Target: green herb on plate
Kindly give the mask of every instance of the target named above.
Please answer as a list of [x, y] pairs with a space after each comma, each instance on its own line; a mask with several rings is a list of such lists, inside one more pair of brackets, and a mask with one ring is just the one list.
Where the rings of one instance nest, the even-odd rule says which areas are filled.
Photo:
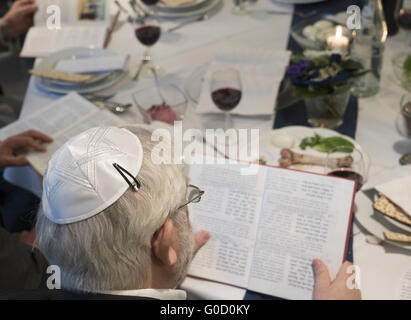
[[336, 148], [339, 148], [339, 151], [349, 153], [353, 152], [354, 147], [353, 143], [339, 136], [324, 138], [317, 134], [312, 137], [307, 137], [302, 140], [300, 144], [300, 149], [305, 150], [308, 146], [320, 152], [328, 153], [329, 152]]

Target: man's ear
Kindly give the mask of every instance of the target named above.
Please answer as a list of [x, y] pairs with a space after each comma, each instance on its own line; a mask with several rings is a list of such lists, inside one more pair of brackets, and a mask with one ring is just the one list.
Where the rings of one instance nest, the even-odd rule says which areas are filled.
[[177, 243], [174, 240], [176, 231], [177, 231], [172, 222], [171, 219], [167, 219], [163, 225], [154, 235], [152, 239], [152, 252], [154, 256], [158, 261], [166, 266], [174, 266], [177, 262], [177, 252], [175, 247]]

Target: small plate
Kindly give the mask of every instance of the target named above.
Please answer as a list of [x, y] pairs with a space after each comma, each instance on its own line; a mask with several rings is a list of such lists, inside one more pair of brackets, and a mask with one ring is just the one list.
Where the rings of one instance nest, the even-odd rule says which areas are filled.
[[[397, 224], [392, 223], [392, 219], [388, 220], [389, 218], [379, 213], [374, 210], [372, 201], [374, 197], [373, 193], [369, 198], [364, 192], [361, 191], [356, 194], [356, 201], [355, 199], [356, 206], [355, 219], [369, 232], [381, 240], [391, 244], [398, 247], [411, 250], [411, 243], [403, 243], [394, 241], [386, 240], [384, 236], [384, 231], [388, 231], [408, 234], [403, 228], [396, 225]], [[371, 193], [376, 191], [370, 191]]]
[[222, 0], [211, 0], [202, 6], [193, 10], [183, 11], [158, 11], [158, 16], [163, 19], [178, 19], [191, 18], [202, 15], [209, 12], [210, 13], [215, 11], [218, 10], [221, 6], [223, 2]]
[[81, 85], [69, 87], [53, 85], [49, 85], [48, 83], [44, 82], [40, 79], [36, 79], [36, 84], [43, 90], [55, 93], [62, 94], [66, 94], [72, 92], [76, 92], [80, 94], [83, 94], [97, 92], [111, 87], [122, 80], [127, 74], [126, 72], [122, 71], [115, 71], [99, 82], [86, 85]]
[[[97, 49], [82, 47], [77, 47], [75, 48], [71, 48], [59, 51], [50, 55], [39, 63], [35, 70], [43, 70], [54, 69], [58, 62], [62, 60], [71, 60], [89, 58], [99, 57], [106, 56], [111, 56], [115, 54], [103, 49]], [[48, 79], [35, 76], [36, 80], [41, 78], [41, 82], [49, 87], [54, 86], [59, 86], [72, 87], [79, 86], [79, 83], [74, 83], [63, 81]], [[88, 81], [81, 84], [82, 85], [87, 85], [91, 84], [96, 83], [108, 77], [114, 71], [108, 71], [102, 72], [95, 73], [95, 77]]]
[[[324, 137], [339, 136], [353, 143], [358, 150], [363, 154], [367, 163], [370, 162], [368, 154], [364, 150], [357, 142], [350, 137], [341, 134], [333, 130], [324, 128], [314, 128], [302, 126], [290, 126], [279, 129], [269, 130], [264, 132], [260, 132], [259, 141], [260, 158], [255, 160], [264, 159], [267, 165], [278, 166], [281, 157], [280, 153], [282, 149], [271, 142], [274, 135], [285, 134], [292, 136], [295, 140], [294, 145], [291, 149], [292, 151], [303, 154], [308, 154], [326, 158], [326, 153], [323, 153], [309, 147], [303, 150], [299, 147], [300, 142], [305, 138], [318, 134]], [[324, 166], [302, 165], [297, 164], [290, 167], [294, 169], [299, 170], [325, 174]]]
[[[327, 50], [327, 41], [312, 40], [304, 36], [303, 33], [304, 28], [310, 25], [312, 25], [321, 20], [329, 21], [335, 26], [343, 24], [338, 23], [332, 19], [332, 16], [321, 14], [315, 14], [317, 15], [310, 16], [303, 19], [299, 22], [292, 26], [290, 33], [292, 37], [303, 49], [316, 50]], [[351, 34], [349, 37], [350, 41], [352, 37]]]
[[211, 2], [214, 0], [198, 0], [192, 3], [188, 3], [178, 6], [173, 7], [169, 6], [167, 6], [164, 4], [160, 2], [156, 7], [159, 12], [185, 12], [197, 10], [206, 6]]

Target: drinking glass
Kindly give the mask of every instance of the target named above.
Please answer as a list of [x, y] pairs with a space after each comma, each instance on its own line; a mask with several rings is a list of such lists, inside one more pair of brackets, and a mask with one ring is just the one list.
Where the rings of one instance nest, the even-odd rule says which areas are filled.
[[229, 69], [220, 70], [213, 72], [211, 80], [211, 97], [214, 103], [218, 108], [224, 112], [225, 118], [225, 130], [232, 128], [232, 121], [230, 113], [239, 103], [241, 99], [242, 95], [242, 86], [239, 72], [237, 70], [229, 68]]
[[153, 60], [151, 53], [151, 47], [159, 41], [161, 34], [161, 29], [160, 25], [159, 20], [155, 15], [147, 15], [137, 19], [136, 22], [137, 25], [135, 31], [135, 35], [140, 43], [145, 47], [145, 49], [141, 63], [144, 64], [140, 66], [142, 66], [141, 75], [144, 76], [153, 77], [152, 68], [154, 68], [158, 71], [161, 67], [154, 65]]
[[[396, 10], [395, 11], [394, 16], [398, 26], [403, 29], [407, 31], [411, 30], [411, 2], [408, 0], [397, 0]], [[411, 41], [409, 41], [407, 45], [411, 46]]]
[[325, 165], [325, 172], [327, 175], [345, 178], [353, 179], [357, 181], [357, 193], [361, 188], [366, 182], [368, 178], [368, 173], [370, 165], [368, 159], [362, 150], [356, 147], [343, 146], [339, 146], [330, 150], [327, 154]]

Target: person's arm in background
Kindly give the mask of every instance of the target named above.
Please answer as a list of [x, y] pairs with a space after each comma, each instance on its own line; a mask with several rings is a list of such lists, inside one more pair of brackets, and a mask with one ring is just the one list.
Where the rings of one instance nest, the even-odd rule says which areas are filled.
[[27, 31], [33, 24], [34, 13], [36, 12], [38, 8], [34, 0], [16, 0], [13, 4], [8, 12], [4, 16], [0, 18], [0, 44], [4, 46], [5, 44], [7, 47], [7, 42], [20, 35]]
[[[0, 290], [9, 290], [34, 289], [45, 286], [46, 269], [48, 265], [47, 261], [37, 249], [31, 246], [35, 240], [34, 230], [15, 234], [8, 233], [5, 229], [0, 228]], [[46, 150], [42, 143], [47, 142], [52, 142], [51, 138], [37, 131], [32, 130], [8, 138], [0, 143], [0, 167], [3, 168], [9, 166], [23, 166], [28, 164], [27, 159], [19, 153], [28, 149], [32, 149], [45, 152]]]

